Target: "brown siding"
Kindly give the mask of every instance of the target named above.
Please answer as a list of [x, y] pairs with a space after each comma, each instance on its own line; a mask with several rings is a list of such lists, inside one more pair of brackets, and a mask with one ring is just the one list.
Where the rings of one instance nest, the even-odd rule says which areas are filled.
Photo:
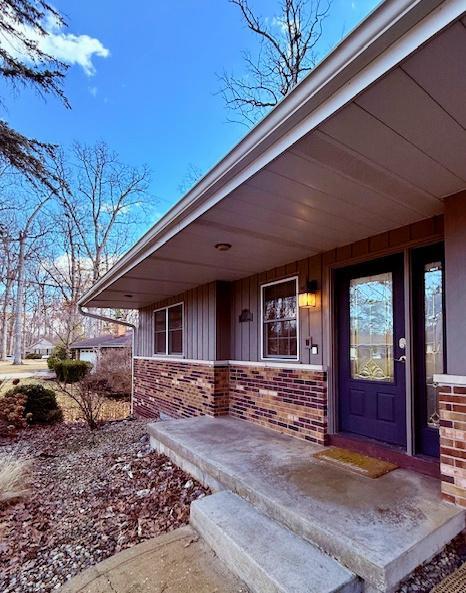
[[[300, 291], [304, 291], [308, 280], [317, 280], [319, 287], [319, 296], [317, 308], [300, 310], [300, 362], [306, 364], [327, 364], [329, 359], [326, 352], [323, 311], [329, 302], [326, 282], [328, 269], [333, 266], [347, 265], [363, 259], [381, 257], [386, 254], [425, 242], [436, 240], [443, 236], [443, 217], [439, 216], [381, 234], [319, 255], [266, 271], [232, 283], [231, 354], [232, 360], [251, 361], [259, 361], [261, 355], [260, 332], [260, 297], [262, 284], [298, 275]], [[239, 317], [241, 311], [247, 307], [253, 314], [253, 322], [239, 323]], [[312, 338], [312, 343], [319, 345], [319, 354], [311, 355], [305, 343], [308, 338]]]
[[446, 272], [445, 276], [446, 314], [447, 360], [447, 373], [455, 375], [466, 375], [466, 243], [466, 191], [461, 194], [447, 198], [445, 202], [445, 260]]
[[197, 287], [191, 290], [139, 310], [139, 327], [136, 353], [141, 356], [153, 356], [153, 338], [154, 334], [153, 319], [153, 311], [162, 307], [180, 302], [184, 302], [184, 321], [183, 344], [184, 357], [197, 360], [215, 360], [216, 342], [216, 298], [217, 282]]
[[[155, 308], [184, 301], [185, 318], [184, 347], [184, 357], [199, 360], [224, 360], [259, 361], [261, 353], [260, 332], [260, 304], [261, 284], [298, 275], [300, 292], [306, 289], [307, 280], [317, 280], [319, 287], [318, 307], [311, 309], [300, 309], [300, 362], [306, 364], [327, 364], [329, 360], [328, 346], [323, 342], [327, 334], [326, 326], [328, 315], [322, 314], [329, 308], [328, 271], [331, 267], [350, 264], [360, 260], [378, 257], [408, 247], [441, 238], [443, 234], [443, 217], [437, 217], [387, 232], [337, 249], [276, 268], [233, 282], [213, 282], [140, 310], [140, 327], [137, 354], [151, 357], [153, 346], [153, 312]], [[252, 321], [240, 323], [239, 318], [243, 309], [249, 309], [253, 316]], [[319, 346], [319, 353], [313, 356], [305, 345], [308, 338]]]

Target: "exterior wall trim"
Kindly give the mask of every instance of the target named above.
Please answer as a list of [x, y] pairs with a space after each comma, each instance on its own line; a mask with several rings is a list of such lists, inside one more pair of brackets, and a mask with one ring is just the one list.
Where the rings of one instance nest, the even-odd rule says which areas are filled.
[[466, 386], [466, 376], [459, 375], [439, 374], [434, 374], [433, 378], [434, 382], [440, 385], [455, 386]]
[[134, 356], [134, 359], [191, 364], [195, 364], [209, 366], [240, 366], [268, 368], [280, 368], [307, 371], [322, 372], [326, 372], [328, 368], [324, 365], [304, 364], [293, 362], [288, 362], [284, 360], [249, 361], [227, 360], [213, 361], [174, 357], [175, 356]]

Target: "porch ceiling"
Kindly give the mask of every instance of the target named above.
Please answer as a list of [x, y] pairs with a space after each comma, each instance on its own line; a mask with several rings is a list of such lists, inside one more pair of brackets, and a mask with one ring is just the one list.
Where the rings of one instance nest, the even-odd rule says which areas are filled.
[[[444, 197], [466, 189], [466, 71], [464, 60], [466, 48], [466, 17], [462, 17], [432, 38], [319, 124], [204, 212], [191, 221], [147, 256], [139, 258], [130, 269], [83, 300], [83, 304], [96, 307], [141, 307], [213, 280], [233, 280], [343, 245], [442, 213]], [[221, 253], [213, 247], [218, 243], [231, 243], [232, 249]]]

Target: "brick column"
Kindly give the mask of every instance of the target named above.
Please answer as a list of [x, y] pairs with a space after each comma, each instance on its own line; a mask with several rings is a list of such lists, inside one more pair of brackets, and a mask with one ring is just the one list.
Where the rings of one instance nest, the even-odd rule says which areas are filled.
[[438, 393], [440, 413], [440, 441], [441, 483], [442, 496], [445, 500], [466, 508], [466, 377], [456, 377], [445, 375], [443, 379], [438, 382]]

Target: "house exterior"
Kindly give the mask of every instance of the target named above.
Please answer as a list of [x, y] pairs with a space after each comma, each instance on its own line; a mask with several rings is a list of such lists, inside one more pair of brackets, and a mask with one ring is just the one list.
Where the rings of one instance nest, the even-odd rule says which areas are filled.
[[451, 0], [386, 0], [203, 178], [81, 299], [81, 306], [140, 310], [134, 359], [134, 413], [150, 418], [161, 412], [175, 418], [228, 415], [322, 445], [338, 444], [387, 457], [422, 472], [440, 475], [444, 499], [466, 507], [466, 470], [464, 463], [466, 408], [466, 173], [466, 2]]
[[45, 337], [41, 337], [34, 343], [29, 346], [27, 350], [27, 353], [37, 354], [42, 356], [51, 354], [54, 347], [55, 343]]
[[126, 333], [116, 336], [112, 334], [106, 334], [92, 338], [88, 338], [75, 342], [70, 345], [70, 349], [74, 357], [80, 360], [86, 361], [95, 365], [99, 357], [105, 354], [111, 354], [115, 349], [119, 350], [123, 348], [131, 348], [132, 342], [132, 335], [130, 331]]

